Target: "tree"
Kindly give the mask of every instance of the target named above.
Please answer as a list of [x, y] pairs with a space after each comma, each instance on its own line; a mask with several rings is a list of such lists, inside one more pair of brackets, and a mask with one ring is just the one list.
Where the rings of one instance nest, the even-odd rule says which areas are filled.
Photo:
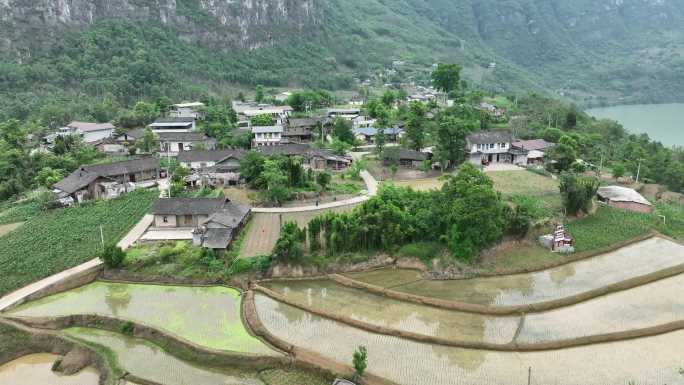
[[362, 377], [368, 365], [367, 358], [368, 360], [367, 353], [367, 348], [364, 346], [359, 346], [353, 354], [352, 362], [355, 373], [355, 376], [357, 380]]
[[114, 244], [107, 244], [104, 249], [100, 255], [100, 257], [106, 266], [110, 268], [118, 268], [123, 264], [126, 254], [122, 249]]
[[330, 148], [335, 154], [344, 156], [351, 148], [351, 145], [348, 143], [338, 139], [339, 138], [334, 138], [332, 143], [330, 144]]
[[264, 89], [262, 85], [258, 85], [256, 86], [255, 95], [255, 100], [258, 104], [259, 103], [263, 102], [265, 97], [264, 94]]
[[352, 129], [352, 125], [350, 121], [342, 118], [336, 118], [333, 123], [332, 136], [348, 144], [353, 145], [355, 140], [354, 133]]
[[554, 167], [559, 171], [564, 171], [569, 170], [571, 166], [577, 159], [577, 154], [574, 148], [570, 145], [566, 143], [560, 143], [555, 146], [549, 152], [549, 156], [555, 163]]
[[263, 187], [261, 177], [266, 159], [262, 153], [251, 150], [240, 161], [240, 175], [245, 178], [245, 181], [253, 187], [258, 189]]
[[272, 116], [269, 114], [258, 114], [260, 115], [253, 116], [250, 120], [251, 125], [254, 126], [272, 126], [274, 123]]
[[298, 227], [297, 222], [288, 221], [283, 224], [279, 237], [274, 247], [272, 254], [277, 260], [287, 262], [296, 262], [303, 256], [303, 244], [306, 240], [306, 232]]
[[561, 173], [560, 186], [559, 186], [564, 206], [568, 215], [575, 215], [581, 212], [588, 212], [591, 206], [599, 186], [599, 182], [598, 178], [592, 177], [587, 177], [579, 176], [573, 173]]
[[474, 131], [477, 126], [477, 122], [470, 120], [466, 120], [450, 115], [444, 115], [440, 120], [437, 130], [437, 135], [436, 158], [440, 160], [447, 167], [464, 162], [466, 154], [466, 138], [468, 134]]
[[385, 129], [383, 128], [377, 128], [376, 131], [375, 138], [376, 152], [381, 156], [383, 152], [386, 142], [386, 138]]
[[143, 137], [136, 144], [139, 149], [143, 152], [148, 154], [153, 152], [156, 147], [156, 140], [154, 134], [150, 128], [146, 128]]
[[332, 178], [331, 174], [329, 172], [323, 171], [324, 172], [319, 172], [316, 176], [316, 180], [317, 184], [321, 187], [321, 191], [326, 191], [327, 187], [330, 183]]
[[397, 96], [392, 90], [386, 90], [381, 99], [383, 104], [388, 107], [392, 107], [394, 104], [396, 100]]
[[63, 175], [62, 170], [56, 170], [49, 167], [43, 167], [38, 173], [36, 180], [39, 184], [46, 187], [50, 187], [61, 180], [64, 176]]
[[457, 64], [448, 64], [440, 63], [432, 73], [431, 76], [434, 87], [448, 94], [459, 89], [460, 75], [461, 67]]
[[282, 169], [278, 161], [270, 159], [266, 159], [263, 166], [263, 170], [260, 177], [263, 181], [264, 188], [262, 194], [266, 200], [275, 204], [278, 205], [289, 198], [290, 193], [287, 187], [288, 183], [288, 177]]
[[417, 151], [421, 150], [424, 144], [425, 140], [425, 135], [423, 126], [424, 124], [424, 117], [426, 113], [426, 109], [423, 103], [415, 101], [410, 103], [409, 110], [409, 117], [408, 117], [406, 134], [409, 145], [409, 147]]
[[612, 174], [615, 179], [618, 179], [624, 176], [626, 171], [624, 164], [621, 163], [617, 163], [613, 165], [612, 170]]

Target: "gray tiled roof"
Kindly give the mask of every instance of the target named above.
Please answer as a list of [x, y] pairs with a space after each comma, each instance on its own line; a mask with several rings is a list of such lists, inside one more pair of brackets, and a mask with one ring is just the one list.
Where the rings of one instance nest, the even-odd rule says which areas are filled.
[[60, 181], [53, 186], [55, 188], [65, 192], [71, 194], [87, 186], [99, 177], [110, 177], [127, 174], [131, 174], [160, 168], [159, 159], [152, 157], [144, 158], [126, 161], [82, 166]]
[[257, 148], [259, 152], [263, 153], [265, 155], [285, 155], [289, 156], [294, 155], [305, 155], [309, 152], [311, 148], [308, 144], [304, 144], [290, 143], [291, 144], [286, 144], [274, 146], [262, 146]]
[[503, 143], [511, 143], [514, 139], [513, 135], [510, 131], [504, 130], [492, 130], [488, 131], [481, 131], [468, 135], [467, 139], [468, 143], [473, 144]]
[[156, 201], [151, 209], [151, 213], [157, 215], [212, 215], [222, 208], [226, 202], [226, 198], [161, 198]]
[[193, 162], [219, 162], [232, 157], [238, 159], [242, 159], [246, 153], [246, 151], [239, 149], [231, 149], [227, 150], [194, 150], [181, 152], [178, 156], [178, 161], [186, 163]]
[[156, 134], [160, 141], [176, 141], [199, 142], [206, 141], [209, 139], [204, 133], [198, 132], [162, 132]]

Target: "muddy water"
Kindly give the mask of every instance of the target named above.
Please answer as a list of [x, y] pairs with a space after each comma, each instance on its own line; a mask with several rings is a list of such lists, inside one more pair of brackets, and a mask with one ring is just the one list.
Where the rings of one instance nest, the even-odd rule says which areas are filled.
[[328, 280], [313, 280], [308, 281], [270, 282], [264, 285], [286, 296], [296, 302], [324, 311], [344, 316], [375, 325], [453, 340], [480, 342], [489, 342], [503, 344], [511, 342], [518, 326], [520, 317], [491, 317], [433, 308], [387, 298], [356, 289], [346, 287]]
[[[497, 277], [449, 281], [436, 281], [424, 280], [392, 287], [392, 290], [430, 297], [487, 305], [515, 305], [535, 303], [558, 299], [578, 294], [684, 263], [684, 246], [659, 238], [653, 238], [603, 255], [536, 273]], [[386, 270], [387, 281], [394, 281], [393, 275], [398, 273], [393, 270]], [[374, 272], [379, 279], [380, 273]]]
[[684, 331], [656, 337], [555, 351], [531, 353], [514, 353], [492, 352], [435, 346], [388, 336], [373, 334], [318, 317], [275, 301], [263, 295], [256, 295], [256, 302], [260, 319], [269, 330], [288, 342], [313, 351], [343, 364], [349, 364], [354, 351], [360, 344], [368, 348], [368, 371], [404, 385], [450, 385], [454, 384], [473, 385], [511, 385], [528, 383], [528, 371], [531, 367], [530, 385], [598, 385], [615, 384], [626, 385], [632, 381], [636, 384], [645, 385], [680, 384], [683, 377], [677, 372], [682, 363], [681, 347], [684, 342]]
[[250, 335], [241, 320], [240, 303], [240, 293], [236, 290], [223, 287], [197, 287], [167, 286], [95, 282], [85, 286], [28, 303], [10, 311], [10, 315], [31, 317], [44, 316], [64, 316], [74, 314], [98, 314], [138, 322], [161, 329], [203, 346], [215, 349], [267, 354], [277, 354], [258, 339]]
[[546, 312], [527, 315], [519, 336], [516, 342], [523, 343], [530, 343], [572, 338], [644, 328], [662, 325], [671, 322], [684, 320], [684, 275], [666, 279], [647, 285], [601, 297], [572, 306]]
[[166, 385], [184, 385], [188, 384], [215, 385], [256, 385], [261, 384], [255, 372], [226, 369], [217, 370], [199, 366], [180, 360], [170, 355], [155, 345], [143, 339], [129, 337], [119, 334], [100, 330], [83, 328], [74, 328], [64, 331], [69, 335], [86, 341], [104, 346], [115, 354], [118, 365], [124, 370], [140, 378], [158, 383], [162, 383]]
[[99, 374], [94, 368], [86, 368], [71, 376], [67, 376], [56, 373], [51, 370], [53, 364], [60, 356], [49, 354], [33, 354], [24, 356], [0, 366], [0, 385], [38, 384], [61, 385], [97, 385], [99, 381]]

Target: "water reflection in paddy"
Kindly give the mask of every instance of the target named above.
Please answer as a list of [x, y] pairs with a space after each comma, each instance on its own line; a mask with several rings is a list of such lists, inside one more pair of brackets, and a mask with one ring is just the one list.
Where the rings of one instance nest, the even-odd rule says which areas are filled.
[[678, 371], [682, 360], [679, 347], [684, 343], [684, 332], [678, 332], [656, 337], [554, 351], [529, 353], [508, 353], [471, 350], [425, 344], [390, 336], [373, 334], [322, 318], [284, 304], [279, 303], [263, 295], [257, 295], [255, 299], [260, 319], [269, 330], [289, 343], [317, 352], [323, 356], [343, 364], [348, 364], [355, 349], [361, 344], [368, 348], [369, 372], [406, 385], [442, 384], [495, 385], [528, 384], [528, 368], [532, 368], [531, 385], [589, 385], [628, 384], [631, 380], [636, 384], [660, 385], [683, 383]]
[[[567, 297], [654, 272], [684, 263], [684, 246], [661, 238], [653, 238], [603, 255], [535, 273], [497, 277], [447, 281], [437, 281], [423, 280], [392, 287], [392, 290], [430, 297], [487, 305], [514, 305], [535, 303]], [[386, 280], [392, 280], [391, 275], [405, 273], [394, 270], [385, 270]], [[381, 276], [379, 272], [374, 272], [374, 279], [379, 280]], [[364, 275], [357, 275], [352, 278], [364, 280]]]
[[188, 384], [215, 385], [254, 385], [261, 384], [255, 372], [243, 371], [235, 369], [212, 369], [195, 365], [178, 359], [170, 355], [157, 346], [142, 339], [129, 337], [119, 334], [101, 330], [82, 328], [74, 328], [64, 331], [69, 335], [85, 341], [98, 344], [107, 348], [116, 355], [117, 363], [123, 370], [143, 379], [167, 385], [184, 385]]
[[138, 322], [167, 331], [200, 345], [216, 349], [266, 354], [277, 354], [258, 339], [250, 335], [241, 320], [240, 305], [240, 293], [234, 289], [223, 287], [194, 287], [94, 282], [85, 286], [30, 302], [10, 311], [10, 315], [30, 317], [51, 316], [63, 316], [75, 314], [95, 314], [115, 317]]
[[375, 325], [383, 326], [405, 331], [454, 340], [461, 340], [477, 342], [507, 343], [512, 340], [518, 326], [520, 317], [491, 317], [434, 308], [391, 299], [340, 285], [328, 280], [270, 282], [263, 285], [284, 295], [294, 301], [317, 309], [348, 317]]
[[63, 375], [52, 371], [52, 365], [61, 356], [50, 354], [30, 354], [9, 362], [0, 366], [0, 385], [34, 384], [65, 385], [97, 385], [99, 382], [99, 374], [94, 368], [86, 368], [75, 374], [70, 376]]
[[572, 338], [652, 327], [678, 321], [684, 320], [684, 274], [632, 289], [608, 295], [575, 305], [558, 309], [552, 311], [527, 315], [520, 333], [517, 339], [518, 343], [531, 343]]

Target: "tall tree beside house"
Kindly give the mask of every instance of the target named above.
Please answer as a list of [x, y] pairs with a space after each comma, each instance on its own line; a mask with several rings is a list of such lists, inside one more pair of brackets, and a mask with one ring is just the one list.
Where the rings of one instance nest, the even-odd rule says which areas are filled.
[[598, 178], [581, 176], [573, 173], [565, 172], [561, 174], [559, 187], [565, 209], [568, 215], [575, 215], [581, 212], [588, 212], [591, 206], [599, 186], [599, 182]]
[[458, 90], [460, 82], [460, 75], [461, 67], [457, 64], [449, 64], [439, 63], [436, 69], [432, 72], [431, 77], [434, 87], [448, 94]]
[[464, 161], [466, 156], [466, 139], [467, 135], [475, 131], [477, 127], [477, 122], [460, 118], [452, 115], [445, 115], [440, 117], [437, 130], [437, 134], [436, 158], [447, 168], [460, 163]]
[[423, 148], [425, 140], [424, 126], [425, 120], [426, 108], [424, 104], [420, 102], [415, 101], [410, 103], [406, 129], [406, 134], [408, 142], [410, 148], [419, 151]]
[[348, 120], [341, 118], [336, 118], [333, 123], [332, 136], [340, 140], [349, 144], [354, 144], [355, 138], [352, 128], [352, 123]]
[[288, 221], [283, 224], [279, 237], [272, 252], [273, 257], [278, 261], [287, 262], [296, 262], [300, 260], [303, 254], [304, 245], [306, 241], [306, 232], [298, 227], [297, 223]]
[[263, 188], [263, 180], [261, 179], [261, 175], [264, 169], [264, 165], [266, 160], [265, 156], [259, 152], [255, 151], [249, 151], [240, 161], [240, 173], [247, 183], [253, 188], [259, 189]]
[[261, 192], [263, 197], [269, 202], [279, 205], [290, 197], [290, 192], [288, 187], [288, 175], [283, 170], [280, 163], [276, 160], [272, 159], [266, 159], [263, 166], [263, 170], [260, 177], [263, 181], [264, 188]]
[[322, 191], [326, 191], [328, 186], [333, 178], [329, 172], [323, 171], [324, 172], [319, 172], [316, 176], [316, 183], [320, 186], [321, 190]]
[[381, 99], [383, 104], [388, 107], [392, 107], [396, 101], [397, 99], [397, 94], [393, 91], [388, 89], [383, 94]]
[[150, 128], [146, 128], [143, 136], [136, 144], [140, 151], [148, 154], [154, 152], [156, 145], [156, 140], [153, 133]]

